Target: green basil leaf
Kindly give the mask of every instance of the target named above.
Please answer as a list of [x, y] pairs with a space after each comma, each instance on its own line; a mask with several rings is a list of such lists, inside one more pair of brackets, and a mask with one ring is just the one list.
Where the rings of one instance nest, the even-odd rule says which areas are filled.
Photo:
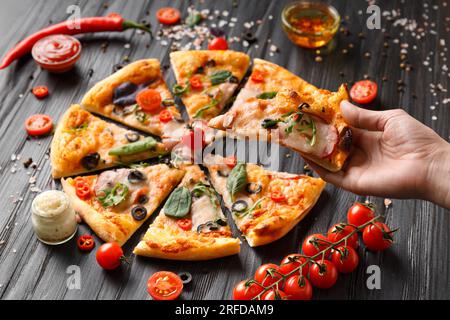
[[97, 198], [103, 207], [108, 207], [115, 206], [119, 204], [126, 199], [126, 198], [128, 194], [128, 188], [125, 184], [119, 183], [117, 183], [112, 189], [108, 189], [102, 190], [104, 194], [103, 196], [97, 197]]
[[169, 197], [164, 207], [164, 211], [165, 215], [175, 218], [182, 218], [188, 214], [190, 210], [192, 200], [190, 192], [188, 188], [184, 187], [177, 187], [172, 193]]
[[233, 74], [229, 71], [221, 70], [223, 71], [218, 71], [210, 75], [210, 78], [212, 85], [217, 85], [226, 82], [232, 75]]
[[203, 115], [204, 111], [205, 111], [218, 105], [219, 101], [218, 100], [213, 98], [210, 103], [209, 103], [201, 108], [194, 114], [193, 118], [201, 118]]
[[196, 197], [200, 197], [204, 195], [208, 196], [209, 199], [214, 208], [216, 209], [220, 206], [219, 205], [216, 192], [212, 187], [201, 182], [198, 182], [194, 187], [192, 190], [192, 194]]
[[247, 178], [246, 165], [243, 163], [238, 163], [231, 171], [227, 179], [227, 189], [230, 194], [231, 198], [233, 199], [236, 194], [242, 190], [245, 186], [247, 182]]
[[264, 119], [261, 124], [262, 127], [266, 129], [272, 129], [277, 127], [279, 121], [281, 120], [275, 119]]
[[266, 92], [262, 93], [256, 96], [256, 98], [261, 99], [273, 99], [277, 94], [277, 92]]
[[174, 84], [172, 88], [172, 91], [175, 96], [179, 96], [187, 92], [189, 88], [189, 85], [183, 86], [179, 84]]

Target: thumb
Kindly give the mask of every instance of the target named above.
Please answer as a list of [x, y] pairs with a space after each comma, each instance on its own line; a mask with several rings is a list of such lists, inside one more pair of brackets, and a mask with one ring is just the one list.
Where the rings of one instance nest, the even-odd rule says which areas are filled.
[[347, 123], [352, 126], [358, 128], [365, 129], [371, 131], [383, 131], [385, 125], [389, 117], [388, 116], [389, 111], [373, 111], [357, 107], [346, 100], [343, 100], [340, 104], [340, 108], [343, 116]]

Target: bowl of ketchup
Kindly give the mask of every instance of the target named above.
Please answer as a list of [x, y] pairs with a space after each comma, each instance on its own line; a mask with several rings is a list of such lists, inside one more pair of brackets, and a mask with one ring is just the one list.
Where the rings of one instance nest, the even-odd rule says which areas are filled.
[[57, 35], [51, 35], [41, 39], [35, 43], [32, 49], [32, 57], [42, 68], [54, 73], [62, 73], [70, 70], [79, 58], [81, 51], [81, 43], [75, 38], [68, 35], [59, 34]]

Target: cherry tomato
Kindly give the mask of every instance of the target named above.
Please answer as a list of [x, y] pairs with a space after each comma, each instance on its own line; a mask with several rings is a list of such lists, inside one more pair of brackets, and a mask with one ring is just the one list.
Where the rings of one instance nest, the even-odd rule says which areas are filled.
[[303, 265], [304, 264], [307, 260], [306, 258], [299, 254], [291, 254], [287, 256], [281, 261], [279, 268], [279, 272], [285, 275], [289, 274], [292, 271], [302, 265], [302, 269], [302, 273], [305, 277], [308, 273], [309, 268], [309, 264], [308, 264]]
[[32, 93], [34, 94], [36, 98], [41, 99], [42, 99], [48, 96], [49, 95], [49, 91], [47, 86], [37, 86], [32, 89]]
[[164, 123], [170, 122], [173, 118], [173, 116], [170, 110], [164, 109], [166, 110], [161, 111], [159, 115], [159, 120]]
[[257, 296], [257, 295], [263, 291], [263, 289], [260, 285], [256, 283], [251, 280], [243, 280], [236, 285], [233, 290], [233, 299], [236, 300], [250, 300]]
[[186, 219], [180, 219], [177, 221], [177, 225], [182, 229], [186, 231], [190, 231], [192, 228], [192, 220], [190, 219], [184, 218]]
[[280, 191], [282, 190], [275, 190], [271, 192], [270, 197], [273, 201], [279, 203], [285, 201], [286, 199], [285, 195]]
[[376, 222], [369, 225], [364, 228], [363, 235], [363, 241], [365, 245], [369, 250], [376, 251], [381, 251], [385, 250], [391, 246], [393, 242], [392, 232], [389, 227], [385, 224], [381, 222]]
[[[321, 251], [325, 249], [330, 246], [327, 237], [321, 234], [312, 234], [305, 239], [302, 245], [302, 250], [305, 256], [311, 257], [317, 254]], [[327, 257], [329, 255], [330, 251], [328, 249], [323, 256]], [[316, 260], [321, 260], [323, 255], [319, 255], [319, 256], [314, 259]]]
[[[329, 229], [327, 237], [329, 241], [335, 243], [337, 242], [355, 230], [355, 227], [341, 223], [339, 223], [334, 225]], [[350, 246], [357, 250], [358, 246], [358, 235], [355, 231], [355, 233], [349, 237], [346, 241], [348, 246]], [[345, 240], [341, 242], [341, 245], [345, 245]]]
[[251, 77], [250, 77], [253, 82], [255, 82], [259, 83], [264, 82], [264, 75], [262, 74], [263, 73], [257, 70], [254, 70], [251, 75]]
[[277, 265], [270, 263], [262, 265], [256, 270], [254, 278], [255, 282], [256, 281], [265, 287], [270, 285], [281, 279], [281, 275], [278, 272], [279, 268]]
[[34, 136], [39, 136], [47, 134], [51, 132], [53, 127], [52, 119], [47, 115], [41, 114], [37, 114], [30, 116], [25, 122], [25, 127], [28, 134]]
[[94, 238], [90, 235], [83, 235], [77, 238], [77, 244], [78, 248], [82, 251], [90, 251], [95, 247], [95, 243]]
[[191, 88], [196, 89], [194, 90], [199, 90], [203, 88], [202, 77], [199, 75], [193, 75], [189, 80], [189, 81]]
[[81, 177], [77, 177], [75, 180], [75, 188], [76, 194], [80, 199], [85, 200], [91, 197], [91, 190], [90, 186], [86, 181], [85, 179]]
[[224, 159], [225, 164], [230, 168], [231, 168], [231, 169], [235, 167], [237, 163], [237, 158], [234, 156], [229, 156]]
[[136, 97], [136, 101], [139, 106], [143, 111], [148, 112], [154, 112], [160, 109], [162, 100], [159, 91], [158, 91], [154, 89], [144, 89], [138, 93]]
[[103, 269], [108, 270], [112, 270], [117, 268], [120, 266], [121, 262], [124, 258], [123, 251], [119, 244], [113, 242], [109, 242], [111, 243], [106, 243], [100, 246], [96, 253], [96, 259], [98, 263]]
[[228, 49], [228, 45], [226, 39], [222, 37], [215, 37], [208, 45], [208, 50], [226, 50]]
[[155, 272], [148, 280], [147, 285], [147, 290], [150, 295], [156, 300], [174, 300], [178, 298], [181, 293], [183, 289], [183, 285], [182, 281], [180, 277], [174, 273], [166, 271]]
[[364, 204], [356, 202], [353, 206], [350, 207], [347, 213], [347, 217], [348, 223], [353, 225], [356, 226], [360, 226], [369, 221], [375, 217], [375, 215], [372, 204]]
[[175, 24], [179, 21], [181, 16], [180, 11], [175, 8], [169, 7], [164, 7], [160, 9], [159, 9], [156, 14], [157, 20], [161, 23], [167, 25], [171, 25]]
[[311, 300], [313, 291], [310, 283], [305, 276], [293, 275], [287, 279], [284, 288], [284, 292], [287, 296], [289, 300]]
[[353, 247], [349, 246], [340, 246], [333, 250], [331, 257], [332, 262], [340, 273], [350, 273], [354, 271], [358, 265], [359, 261], [359, 257], [356, 251]]
[[352, 87], [350, 91], [350, 95], [353, 101], [357, 103], [364, 104], [370, 103], [371, 102], [376, 98], [377, 92], [377, 85], [375, 82], [368, 80], [362, 80], [357, 82], [352, 86]]
[[284, 291], [271, 289], [271, 290], [268, 291], [261, 296], [261, 300], [287, 300], [287, 295], [283, 292]]
[[194, 129], [189, 131], [189, 133], [182, 137], [181, 143], [186, 146], [190, 148], [192, 151], [196, 151], [198, 149], [203, 149], [203, 148], [206, 144], [205, 139], [205, 135], [203, 130], [198, 128], [194, 128]]
[[338, 277], [338, 273], [337, 269], [334, 264], [330, 261], [326, 260], [323, 260], [313, 264], [310, 269], [310, 280], [312, 285], [318, 288], [327, 289], [333, 286], [336, 282]]

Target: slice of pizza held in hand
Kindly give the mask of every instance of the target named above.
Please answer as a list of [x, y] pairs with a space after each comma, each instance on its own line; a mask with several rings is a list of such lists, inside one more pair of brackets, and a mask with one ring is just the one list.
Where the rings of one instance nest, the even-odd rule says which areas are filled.
[[139, 134], [134, 131], [125, 129], [115, 124], [107, 122], [93, 115], [78, 105], [73, 105], [64, 114], [57, 127], [52, 141], [50, 154], [53, 178], [58, 178], [70, 176], [113, 167], [121, 164], [144, 160], [168, 153], [168, 151], [163, 143], [158, 142], [152, 137], [145, 137]]
[[191, 119], [203, 119], [208, 120], [220, 113], [232, 96], [234, 92], [245, 75], [249, 66], [249, 56], [241, 52], [237, 52], [228, 50], [201, 50], [199, 51], [179, 51], [170, 53], [170, 58], [177, 82], [177, 84], [171, 89], [175, 95], [181, 96], [183, 102]]
[[298, 152], [304, 157], [331, 171], [339, 171], [342, 167], [350, 152], [352, 141], [352, 130], [345, 122], [340, 112], [340, 102], [349, 98], [345, 85], [341, 85], [337, 93], [317, 88], [279, 66], [260, 59], [255, 59], [252, 73], [244, 88], [239, 93], [231, 109], [227, 112], [210, 120], [208, 125], [219, 130], [226, 130], [227, 134], [237, 137], [248, 137], [256, 139], [270, 139]]
[[217, 155], [210, 155], [205, 157], [205, 164], [210, 174], [213, 186], [222, 196], [225, 204], [229, 209], [237, 226], [252, 247], [268, 244], [283, 237], [303, 219], [313, 207], [319, 198], [326, 184], [322, 179], [308, 176], [269, 171], [255, 164], [237, 163]]
[[186, 173], [183, 179], [167, 200], [164, 207], [134, 250], [134, 254], [150, 257], [177, 260], [207, 260], [237, 254], [240, 250], [240, 242], [238, 238], [233, 238], [225, 216], [223, 215], [217, 193], [209, 183], [200, 167], [195, 165], [185, 167]]
[[105, 171], [100, 174], [73, 178], [62, 179], [62, 186], [70, 201], [73, 208], [100, 238], [106, 242], [116, 242], [120, 245], [124, 244], [132, 235], [152, 214], [182, 179], [185, 171], [169, 167], [164, 164], [135, 168], [123, 168], [115, 170]]

